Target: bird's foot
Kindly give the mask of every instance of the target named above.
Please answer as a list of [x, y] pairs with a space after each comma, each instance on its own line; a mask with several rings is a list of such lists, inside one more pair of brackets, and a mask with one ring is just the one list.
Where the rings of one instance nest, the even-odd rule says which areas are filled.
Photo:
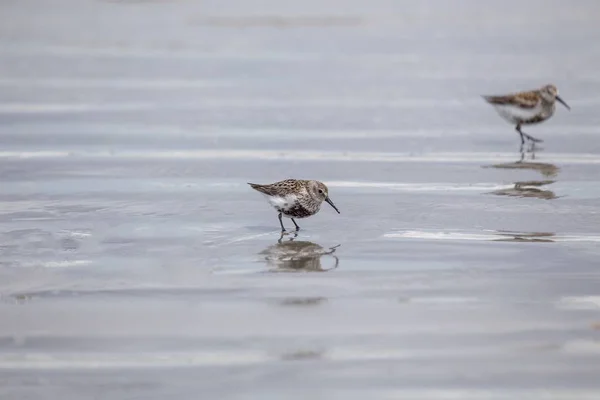
[[282, 231], [279, 240], [278, 238], [278, 243], [282, 243], [284, 236], [287, 237], [288, 237], [289, 234], [289, 241], [293, 241], [298, 235], [295, 231], [293, 232]]
[[542, 151], [545, 149], [538, 144], [544, 141], [537, 139], [534, 141], [528, 141], [527, 152], [528, 153], [532, 154], [534, 156], [537, 151]]
[[524, 134], [525, 137], [530, 141], [534, 143], [541, 143], [544, 141], [541, 139], [535, 138], [527, 134]]

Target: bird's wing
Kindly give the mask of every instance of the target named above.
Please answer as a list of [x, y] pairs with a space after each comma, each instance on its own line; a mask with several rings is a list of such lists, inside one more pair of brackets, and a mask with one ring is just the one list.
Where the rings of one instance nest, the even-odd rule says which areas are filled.
[[492, 96], [482, 96], [488, 103], [495, 105], [508, 105], [515, 106], [528, 109], [535, 108], [538, 104], [540, 100], [538, 94], [534, 91], [527, 92], [523, 92], [515, 94], [508, 95]]
[[274, 193], [274, 189], [273, 191], [272, 185], [265, 185], [250, 183], [248, 183], [252, 188], [264, 194], [269, 195], [273, 195]]
[[271, 184], [267, 184], [263, 185], [259, 184], [248, 183], [252, 188], [264, 194], [271, 196], [277, 195], [284, 196], [288, 194], [297, 192], [297, 188], [300, 182], [300, 181], [292, 179], [288, 179], [282, 181]]

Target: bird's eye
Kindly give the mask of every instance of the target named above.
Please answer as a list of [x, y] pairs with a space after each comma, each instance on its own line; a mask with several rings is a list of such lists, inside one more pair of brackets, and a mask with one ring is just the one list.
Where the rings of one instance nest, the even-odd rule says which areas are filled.
[[319, 192], [321, 194], [323, 194], [323, 190], [319, 189], [318, 193]]

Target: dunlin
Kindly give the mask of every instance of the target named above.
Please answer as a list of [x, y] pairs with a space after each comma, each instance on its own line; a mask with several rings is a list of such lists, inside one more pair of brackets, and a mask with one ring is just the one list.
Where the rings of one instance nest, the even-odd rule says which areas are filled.
[[555, 101], [558, 101], [570, 110], [570, 107], [559, 96], [556, 86], [549, 84], [539, 89], [506, 95], [490, 96], [482, 96], [486, 101], [491, 104], [502, 117], [511, 124], [516, 124], [515, 128], [520, 135], [522, 146], [526, 138], [533, 142], [543, 142], [521, 131], [521, 126], [526, 125], [539, 123], [551, 118], [555, 111]]
[[306, 218], [315, 214], [319, 211], [323, 201], [329, 203], [339, 214], [340, 212], [328, 196], [328, 189], [326, 185], [321, 182], [313, 180], [304, 180], [289, 179], [265, 185], [259, 184], [248, 183], [252, 188], [260, 192], [266, 196], [270, 204], [279, 212], [278, 216], [282, 232], [286, 232], [282, 220], [282, 215], [291, 219], [298, 231], [300, 228], [294, 219]]

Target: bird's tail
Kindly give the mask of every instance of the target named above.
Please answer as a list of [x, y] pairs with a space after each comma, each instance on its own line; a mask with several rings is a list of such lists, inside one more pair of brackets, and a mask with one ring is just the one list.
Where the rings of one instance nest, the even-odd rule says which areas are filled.
[[260, 192], [265, 194], [269, 194], [267, 189], [266, 191], [266, 189], [265, 185], [250, 183], [248, 183], [252, 188]]

